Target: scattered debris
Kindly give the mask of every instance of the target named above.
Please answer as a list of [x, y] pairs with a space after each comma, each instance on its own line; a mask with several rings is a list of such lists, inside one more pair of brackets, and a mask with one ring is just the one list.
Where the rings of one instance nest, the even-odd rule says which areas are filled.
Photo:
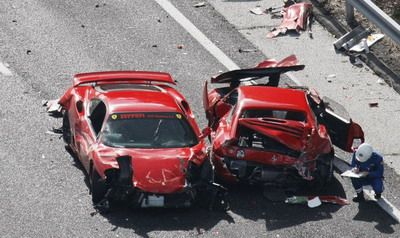
[[280, 12], [283, 7], [270, 7], [266, 9], [265, 12], [265, 13], [269, 14], [268, 13], [272, 15], [277, 13], [281, 13]]
[[332, 79], [336, 78], [336, 75], [335, 74], [331, 74], [326, 77], [326, 78], [329, 83], [333, 82], [332, 81]]
[[279, 26], [274, 28], [267, 34], [267, 38], [273, 38], [281, 34], [285, 34], [289, 30], [294, 30], [299, 33], [301, 29], [302, 30], [306, 30], [308, 22], [310, 28], [311, 27], [310, 22], [311, 24], [310, 17], [312, 14], [312, 4], [308, 3], [297, 3], [287, 7], [282, 10], [283, 17], [283, 21]]
[[308, 200], [307, 203], [308, 207], [310, 208], [314, 208], [320, 206], [322, 203], [318, 196], [317, 196], [313, 198]]
[[376, 81], [376, 82], [381, 85], [385, 85], [386, 84], [384, 80], [380, 78]]
[[192, 6], [196, 8], [207, 6], [206, 5], [206, 3], [204, 2], [200, 2], [194, 5]]
[[106, 3], [102, 3], [104, 4], [97, 4], [96, 3], [95, 8], [103, 7], [106, 6]]
[[27, 50], [26, 53], [28, 55], [29, 55], [33, 52], [31, 50]]
[[363, 63], [359, 57], [358, 55], [350, 55], [349, 58], [350, 62], [355, 66], [359, 67], [363, 67]]
[[303, 204], [307, 203], [310, 207], [314, 207], [317, 205], [319, 206], [321, 202], [328, 203], [330, 203], [340, 205], [348, 205], [350, 204], [348, 200], [338, 196], [332, 195], [322, 195], [320, 196], [296, 196], [288, 197], [285, 201], [285, 203], [292, 204]]
[[64, 133], [63, 132], [62, 127], [60, 128], [53, 128], [50, 130], [46, 131], [46, 134], [52, 135], [56, 135], [59, 136], [59, 135]]
[[365, 53], [369, 53], [369, 47], [370, 47], [377, 42], [382, 39], [383, 39], [384, 35], [382, 34], [372, 34], [365, 38], [361, 39], [361, 42], [360, 42], [349, 49], [349, 51], [356, 52], [360, 53], [361, 52], [365, 51]]
[[369, 107], [378, 107], [378, 102], [371, 102], [373, 103], [369, 103]]
[[256, 52], [259, 50], [255, 49], [243, 49], [239, 48], [238, 51], [240, 53], [247, 53]]
[[334, 42], [334, 45], [333, 43], [335, 49], [341, 51], [347, 51], [360, 42], [363, 38], [367, 37], [370, 33], [370, 29], [365, 29], [361, 26], [358, 26], [351, 31], [347, 33]]
[[261, 7], [258, 6], [258, 7], [253, 8], [249, 9], [250, 12], [256, 15], [261, 15], [265, 13], [261, 8]]
[[177, 45], [177, 49], [183, 49], [184, 47], [184, 45]]

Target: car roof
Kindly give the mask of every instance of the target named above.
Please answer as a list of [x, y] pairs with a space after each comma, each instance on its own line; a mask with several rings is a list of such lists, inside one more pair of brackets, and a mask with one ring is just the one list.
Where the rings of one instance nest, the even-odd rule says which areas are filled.
[[105, 102], [109, 109], [110, 113], [137, 112], [183, 112], [174, 97], [165, 90], [160, 87], [157, 87], [157, 90], [137, 90], [125, 89], [104, 91], [100, 92], [99, 98], [100, 98]]
[[308, 112], [309, 110], [308, 102], [304, 91], [296, 89], [261, 86], [242, 86], [238, 88], [238, 100], [241, 110], [263, 108], [276, 109], [280, 109], [298, 111], [303, 111]]

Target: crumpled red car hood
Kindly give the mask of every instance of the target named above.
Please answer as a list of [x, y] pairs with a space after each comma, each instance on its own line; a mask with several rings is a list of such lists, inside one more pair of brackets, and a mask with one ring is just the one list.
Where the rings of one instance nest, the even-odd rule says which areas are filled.
[[291, 121], [279, 119], [269, 118], [239, 118], [239, 125], [241, 125], [251, 129], [259, 133], [269, 137], [283, 144], [289, 148], [298, 151], [303, 151], [306, 145], [307, 135], [307, 129], [304, 123], [295, 121]]
[[131, 163], [133, 172], [133, 176], [132, 180], [134, 187], [138, 188], [146, 192], [152, 193], [165, 194], [178, 192], [184, 188], [186, 181], [186, 170], [189, 160], [193, 155], [193, 148], [173, 148], [151, 149], [140, 149], [137, 148], [133, 149], [118, 149], [111, 154], [120, 155], [129, 155], [132, 159]]

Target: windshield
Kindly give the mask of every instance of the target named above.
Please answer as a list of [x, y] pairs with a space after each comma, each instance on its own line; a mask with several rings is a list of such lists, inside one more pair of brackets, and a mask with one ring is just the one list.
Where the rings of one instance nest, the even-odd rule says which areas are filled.
[[198, 143], [197, 137], [184, 117], [178, 113], [119, 113], [110, 115], [101, 135], [100, 139], [103, 144], [111, 147], [134, 148], [169, 148], [190, 147]]

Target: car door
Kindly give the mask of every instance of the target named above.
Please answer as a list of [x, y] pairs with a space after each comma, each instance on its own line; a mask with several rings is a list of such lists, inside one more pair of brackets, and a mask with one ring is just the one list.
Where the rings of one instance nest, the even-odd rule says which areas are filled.
[[106, 113], [106, 107], [103, 101], [99, 99], [95, 98], [89, 101], [87, 108], [85, 117], [81, 117], [80, 129], [81, 137], [78, 147], [81, 161], [86, 170], [89, 171], [90, 163], [88, 155], [89, 155], [92, 146], [96, 143], [97, 137], [101, 129], [105, 119]]
[[325, 97], [323, 98], [324, 110], [320, 115], [321, 123], [326, 126], [330, 137], [333, 144], [342, 149], [348, 152], [353, 152], [353, 143], [360, 143], [364, 142], [364, 133], [360, 125], [352, 121], [344, 107], [337, 103], [331, 99]]

